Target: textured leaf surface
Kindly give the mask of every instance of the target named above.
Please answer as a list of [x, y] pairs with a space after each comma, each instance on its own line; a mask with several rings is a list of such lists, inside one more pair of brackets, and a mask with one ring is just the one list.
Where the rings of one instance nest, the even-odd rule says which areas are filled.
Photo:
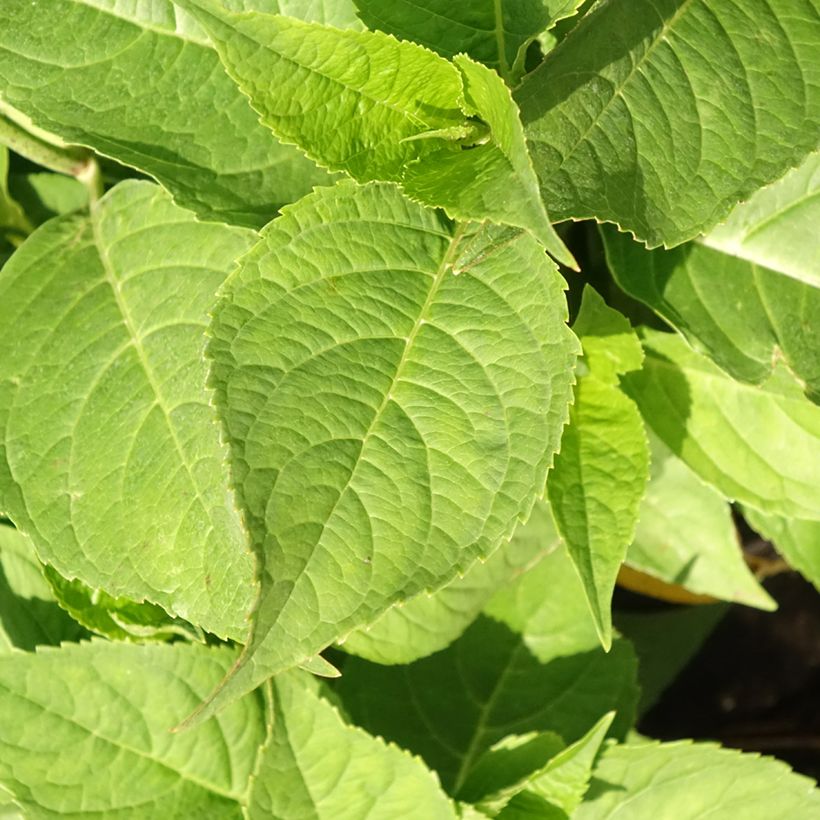
[[820, 521], [810, 520], [791, 519], [773, 515], [765, 515], [753, 509], [744, 508], [744, 516], [755, 530], [765, 538], [771, 541], [790, 565], [802, 573], [804, 577], [820, 589]]
[[586, 799], [573, 817], [582, 820], [628, 817], [632, 820], [699, 820], [707, 816], [716, 820], [771, 820], [776, 817], [794, 820], [813, 820], [820, 811], [820, 795], [809, 778], [792, 773], [786, 764], [772, 759], [721, 748], [713, 744], [684, 742], [617, 746], [606, 751], [597, 767]]
[[273, 216], [277, 208], [328, 181], [328, 176], [293, 148], [280, 145], [258, 121], [248, 102], [221, 69], [219, 59], [201, 28], [189, 17], [181, 14], [170, 0], [141, 3], [113, 0], [7, 0], [0, 11], [0, 96], [45, 128], [71, 142], [83, 144], [154, 176], [172, 191], [178, 201], [205, 216], [259, 227]]
[[118, 186], [93, 208], [91, 215], [60, 217], [39, 228], [3, 269], [0, 279], [0, 325], [16, 329], [0, 339], [0, 506], [33, 540], [40, 556], [65, 576], [135, 600], [147, 599], [222, 636], [244, 637], [253, 594], [253, 561], [233, 498], [226, 486], [228, 448], [219, 442], [219, 427], [205, 386], [204, 329], [215, 292], [235, 260], [256, 236], [248, 231], [198, 223], [154, 184], [134, 182]]
[[493, 221], [530, 229], [560, 261], [573, 266], [573, 259], [552, 229], [539, 193], [516, 107], [504, 82], [492, 71], [460, 54], [452, 63], [413, 43], [401, 42], [380, 32], [343, 31], [269, 14], [232, 15], [209, 0], [186, 0], [215, 43], [225, 67], [249, 98], [263, 121], [283, 142], [297, 145], [324, 167], [345, 172], [361, 182], [380, 180], [398, 182], [410, 197], [425, 204], [444, 208], [452, 218]]
[[35, 646], [43, 644], [57, 645], [62, 641], [76, 640], [85, 635], [85, 631], [60, 608], [43, 576], [42, 569], [29, 540], [22, 533], [0, 523], [0, 653], [6, 652], [14, 646], [24, 650], [32, 650]]
[[647, 330], [642, 331], [646, 358], [643, 370], [624, 376], [627, 390], [638, 404], [645, 420], [663, 442], [703, 479], [732, 501], [736, 500], [767, 513], [813, 520], [820, 520], [820, 495], [817, 491], [818, 469], [820, 462], [820, 407], [807, 400], [796, 383], [781, 366], [760, 388], [735, 381], [706, 358], [693, 351], [679, 335]]
[[537, 501], [529, 520], [518, 526], [510, 542], [501, 546], [487, 561], [478, 561], [469, 569], [464, 577], [458, 578], [434, 593], [421, 593], [402, 605], [393, 607], [371, 625], [358, 629], [345, 638], [342, 648], [347, 652], [381, 664], [409, 663], [445, 648], [465, 630], [500, 586], [521, 572], [524, 568], [555, 548], [560, 542], [552, 522], [548, 505]]
[[439, 213], [407, 201], [394, 186], [345, 183], [307, 197], [273, 222], [227, 283], [214, 317], [210, 350], [218, 402], [232, 447], [234, 472], [254, 539], [264, 552], [263, 593], [244, 667], [223, 694], [250, 689], [259, 681], [304, 660], [357, 626], [373, 620], [394, 602], [447, 582], [478, 558], [490, 555], [543, 492], [546, 471], [557, 446], [569, 396], [576, 342], [567, 326], [561, 278], [536, 241], [523, 232], [493, 245], [498, 230], [454, 227]]
[[611, 599], [618, 572], [634, 533], [639, 507], [649, 475], [649, 449], [642, 421], [636, 405], [617, 387], [618, 374], [640, 367], [642, 359], [640, 343], [624, 317], [608, 307], [594, 290], [586, 287], [581, 309], [573, 328], [581, 339], [584, 355], [579, 371], [582, 375], [576, 385], [569, 426], [564, 430], [561, 446], [548, 480], [548, 495], [558, 530], [564, 539], [584, 585], [584, 589], [603, 644], [607, 649], [611, 641]]
[[674, 246], [712, 228], [739, 201], [799, 163], [817, 144], [817, 122], [820, 117], [820, 20], [814, 0], [617, 0], [599, 4], [520, 86], [516, 93], [544, 199], [553, 219], [586, 218], [615, 222], [652, 246]]
[[273, 693], [272, 733], [261, 753], [251, 791], [248, 817], [252, 820], [310, 817], [319, 820], [370, 818], [374, 820], [393, 820], [397, 818], [416, 818], [420, 820], [457, 820], [455, 810], [432, 772], [417, 758], [398, 748], [368, 734], [360, 728], [346, 724], [335, 707], [319, 695], [315, 683], [304, 674], [291, 672], [277, 677], [272, 683]]
[[608, 654], [601, 649], [583, 597], [581, 584], [564, 549], [554, 551], [494, 597], [483, 615], [448, 649], [406, 666], [385, 667], [350, 658], [336, 687], [344, 706], [356, 723], [421, 755], [438, 773], [449, 792], [456, 795], [483, 753], [506, 735], [552, 730], [570, 742], [580, 738], [605, 711], [618, 710], [613, 732], [620, 737], [631, 725], [637, 694], [634, 678], [637, 664], [629, 643], [617, 638]]
[[509, 82], [519, 76], [523, 60], [523, 48], [538, 35], [547, 30], [559, 20], [574, 13], [582, 0], [474, 0], [468, 3], [454, 3], [447, 0], [393, 0], [389, 3], [372, 0], [355, 0], [361, 18], [368, 27], [392, 34], [401, 39], [417, 42], [448, 58], [464, 53], [494, 69]]
[[680, 585], [695, 593], [773, 610], [776, 604], [757, 582], [743, 559], [739, 541], [729, 506], [723, 497], [711, 487], [705, 484], [655, 436], [651, 435], [651, 475], [641, 507], [634, 539], [628, 550], [626, 564], [669, 583]]
[[694, 348], [707, 355], [737, 379], [761, 384], [779, 359], [783, 359], [816, 402], [820, 397], [820, 277], [813, 287], [809, 282], [820, 264], [820, 237], [815, 227], [820, 221], [820, 155], [814, 154], [799, 168], [733, 210], [728, 223], [695, 242], [670, 250], [649, 251], [608, 225], [602, 228], [608, 263], [620, 286], [630, 295], [642, 301], [685, 335]]
[[97, 642], [38, 649], [36, 654], [13, 653], [0, 656], [0, 780], [31, 818], [104, 816], [122, 818], [242, 818], [240, 806], [265, 733], [261, 699], [250, 695], [195, 731], [173, 735], [167, 730], [202, 699], [234, 659], [234, 651], [184, 644], [139, 646], [131, 644]]

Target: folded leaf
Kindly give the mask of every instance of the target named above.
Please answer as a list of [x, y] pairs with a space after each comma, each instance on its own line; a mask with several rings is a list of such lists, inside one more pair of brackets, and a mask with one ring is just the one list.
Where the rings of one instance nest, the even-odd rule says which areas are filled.
[[277, 677], [272, 683], [273, 695], [272, 732], [262, 751], [253, 779], [247, 816], [251, 819], [311, 817], [317, 820], [335, 820], [341, 817], [393, 820], [397, 818], [416, 818], [420, 820], [456, 820], [456, 812], [433, 773], [418, 759], [357, 727], [345, 723], [335, 707], [319, 695], [315, 683], [304, 674], [290, 672]]
[[566, 413], [576, 347], [566, 320], [561, 278], [536, 241], [523, 232], [494, 244], [497, 230], [452, 225], [439, 213], [410, 202], [393, 186], [344, 183], [306, 197], [274, 221], [226, 284], [212, 323], [213, 380], [233, 457], [234, 475], [254, 541], [264, 553], [263, 592], [242, 666], [219, 697], [234, 697], [301, 661], [359, 625], [372, 621], [396, 601], [446, 583], [480, 557], [489, 556], [541, 496]]
[[651, 453], [651, 476], [640, 509], [635, 536], [626, 556], [626, 562], [629, 566], [669, 583], [679, 585], [695, 593], [770, 610], [777, 605], [757, 582], [743, 559], [738, 537], [729, 506], [723, 497], [711, 487], [705, 484], [654, 435], [650, 435]]
[[217, 55], [201, 28], [168, 0], [155, 0], [151, 3], [87, 2], [80, 0], [6, 0], [0, 10], [0, 96], [39, 125], [73, 143], [79, 143], [152, 175], [173, 193], [178, 202], [209, 218], [259, 227], [269, 220], [280, 206], [329, 181], [329, 177], [293, 148], [280, 145], [260, 123], [246, 100], [222, 70]]
[[220, 441], [217, 420], [205, 382], [204, 330], [215, 293], [234, 261], [254, 240], [253, 232], [197, 222], [190, 213], [177, 208], [160, 188], [147, 182], [127, 182], [113, 189], [85, 215], [58, 217], [34, 232], [0, 274], [0, 326], [15, 329], [0, 338], [0, 506], [32, 539], [39, 555], [67, 578], [77, 578], [112, 595], [150, 601], [221, 636], [244, 637], [254, 593], [252, 556], [234, 499], [226, 484], [228, 449]]
[[210, 0], [185, 0], [181, 5], [191, 9], [216, 44], [225, 67], [260, 114], [261, 119], [282, 141], [300, 146], [308, 156], [331, 170], [344, 171], [361, 182], [380, 180], [398, 182], [408, 196], [427, 205], [444, 208], [453, 219], [490, 220], [529, 229], [557, 259], [572, 267], [574, 261], [553, 230], [541, 199], [516, 108], [505, 84], [495, 73], [460, 54], [452, 64], [415, 43], [401, 42], [380, 32], [344, 31], [266, 13], [232, 14]]
[[392, 607], [371, 625], [356, 630], [345, 638], [341, 647], [347, 652], [378, 663], [387, 664], [409, 663], [443, 649], [459, 636], [478, 615], [497, 589], [558, 545], [559, 539], [555, 532], [548, 506], [538, 500], [528, 521], [519, 525], [508, 544], [504, 544], [486, 561], [477, 561], [465, 574], [433, 593], [420, 593], [406, 603]]
[[617, 386], [618, 374], [640, 367], [642, 359], [641, 345], [625, 317], [607, 306], [592, 288], [586, 287], [581, 308], [573, 328], [581, 340], [584, 353], [574, 394], [574, 403], [570, 410], [570, 423], [564, 431], [560, 450], [548, 479], [548, 496], [557, 527], [578, 570], [603, 646], [608, 649], [612, 639], [610, 604], [619, 569], [634, 534], [640, 504], [649, 475], [649, 450], [643, 423], [636, 406]]
[[8, 789], [29, 817], [174, 817], [241, 818], [249, 778], [265, 735], [261, 698], [253, 695], [233, 705], [218, 718], [190, 733], [173, 735], [167, 730], [202, 698], [233, 660], [234, 651], [187, 644], [139, 645], [96, 641], [73, 645], [0, 655], [0, 784]]
[[715, 226], [736, 203], [800, 163], [817, 145], [817, 123], [820, 118], [820, 21], [813, 3], [800, 0], [617, 0], [599, 4], [515, 91], [544, 199], [553, 219], [588, 218], [614, 222], [651, 246], [675, 246]]
[[737, 500], [764, 513], [813, 520], [820, 520], [820, 495], [817, 491], [817, 466], [820, 462], [820, 408], [806, 399], [799, 387], [781, 365], [761, 387], [754, 387], [735, 381], [706, 358], [693, 351], [679, 335], [643, 329], [643, 341], [646, 358], [643, 370], [625, 375], [624, 386], [637, 403], [644, 419], [661, 440], [704, 480], [730, 500]]
[[814, 820], [820, 811], [820, 793], [809, 778], [793, 773], [785, 763], [753, 754], [744, 754], [712, 744], [681, 742], [659, 744], [655, 742], [613, 747], [606, 751], [597, 767], [586, 799], [573, 816], [574, 820], [600, 820], [618, 815], [628, 816], [632, 820], [656, 820], [661, 817], [673, 817], [677, 820], [699, 820], [707, 816], [715, 820], [771, 820], [776, 817], [794, 820]]

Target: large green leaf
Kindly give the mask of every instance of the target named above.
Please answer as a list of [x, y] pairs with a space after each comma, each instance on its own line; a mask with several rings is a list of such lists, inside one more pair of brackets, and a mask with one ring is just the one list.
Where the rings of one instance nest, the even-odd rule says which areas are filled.
[[820, 520], [820, 494], [817, 490], [820, 459], [820, 408], [806, 399], [799, 386], [780, 365], [760, 388], [735, 381], [705, 357], [693, 351], [679, 335], [644, 329], [643, 338], [646, 357], [643, 369], [624, 376], [626, 388], [638, 404], [644, 419], [662, 441], [696, 473], [725, 496], [766, 513], [813, 520]]
[[715, 820], [770, 820], [777, 818], [792, 820], [814, 820], [820, 813], [820, 795], [811, 779], [793, 773], [786, 764], [772, 759], [721, 748], [714, 744], [683, 741], [674, 743], [647, 743], [613, 747], [606, 751], [597, 767], [585, 801], [573, 816], [574, 820], [601, 820], [605, 818], [622, 817], [632, 820], [700, 820], [705, 817]]
[[253, 561], [234, 498], [225, 485], [229, 450], [220, 441], [215, 410], [205, 386], [204, 330], [215, 292], [235, 260], [256, 237], [250, 231], [198, 223], [191, 214], [176, 207], [159, 187], [145, 181], [120, 184], [93, 207], [90, 214], [53, 219], [33, 234], [0, 273], [0, 326], [15, 329], [0, 340], [0, 507], [31, 537], [40, 556], [65, 576], [138, 601], [146, 598], [216, 634], [241, 638], [247, 633], [246, 615], [253, 600]]
[[353, 719], [362, 726], [421, 755], [439, 774], [445, 787], [457, 797], [484, 752], [507, 735], [552, 730], [568, 741], [578, 740], [605, 711], [618, 710], [613, 732], [621, 736], [631, 727], [637, 693], [635, 656], [628, 642], [617, 638], [608, 654], [601, 649], [583, 597], [580, 581], [564, 549], [556, 550], [496, 595], [482, 616], [448, 649], [406, 666], [385, 667], [350, 658], [335, 688]]
[[642, 357], [640, 342], [624, 317], [608, 307], [592, 288], [586, 287], [581, 308], [573, 328], [581, 340], [584, 356], [579, 367], [580, 377], [575, 389], [569, 424], [563, 434], [560, 450], [548, 480], [548, 496], [558, 530], [564, 539], [584, 585], [584, 589], [603, 644], [608, 649], [612, 636], [610, 604], [618, 572], [634, 533], [640, 504], [649, 475], [649, 448], [642, 420], [636, 406], [617, 386], [618, 375], [641, 366]]
[[560, 542], [552, 524], [550, 511], [547, 505], [538, 500], [528, 521], [518, 526], [512, 539], [501, 547], [486, 561], [479, 560], [465, 574], [433, 593], [422, 592], [402, 605], [393, 607], [372, 624], [356, 630], [345, 638], [342, 648], [347, 652], [381, 664], [409, 663], [443, 649], [459, 636], [477, 616], [496, 590], [545, 554], [555, 549]]
[[455, 809], [443, 791], [435, 775], [417, 758], [344, 722], [337, 709], [320, 695], [314, 682], [304, 673], [288, 672], [272, 681], [273, 699], [271, 735], [261, 753], [250, 795], [248, 817], [252, 820], [307, 817], [325, 820], [364, 818], [375, 820], [394, 820], [398, 818], [416, 818], [420, 820], [457, 820]]
[[614, 222], [651, 246], [674, 246], [708, 230], [727, 215], [732, 206], [765, 184], [778, 178], [817, 147], [817, 123], [820, 118], [820, 18], [813, 0], [612, 0], [598, 5], [520, 86], [516, 93], [544, 199], [553, 219], [588, 218]]
[[641, 504], [635, 536], [626, 556], [626, 564], [668, 583], [680, 585], [695, 593], [772, 610], [777, 605], [757, 582], [743, 559], [739, 541], [729, 505], [721, 495], [703, 482], [655, 436], [651, 435], [651, 474], [645, 497]]
[[212, 325], [213, 379], [232, 452], [234, 474], [253, 538], [264, 554], [263, 591], [244, 665], [220, 696], [231, 698], [312, 655], [357, 626], [373, 620], [394, 602], [446, 583], [480, 557], [489, 556], [543, 493], [546, 475], [567, 413], [576, 343], [567, 325], [563, 281], [539, 244], [523, 231], [512, 237], [504, 230], [451, 225], [440, 213], [407, 201], [395, 186], [342, 184], [316, 192], [288, 209], [264, 231], [261, 240], [227, 282]]
[[249, 696], [195, 731], [173, 735], [167, 729], [190, 711], [224, 673], [234, 656], [234, 651], [184, 644], [142, 646], [96, 641], [24, 653], [17, 651], [0, 656], [0, 781], [31, 818], [79, 817], [144, 818], [241, 818], [248, 784], [265, 732], [261, 697]]
[[207, 217], [256, 226], [266, 223], [281, 205], [294, 200], [329, 178], [292, 147], [281, 146], [260, 123], [246, 100], [221, 68], [219, 59], [201, 28], [168, 0], [141, 4], [119, 0], [6, 0], [0, 9], [0, 96], [35, 122], [70, 142], [85, 145], [154, 176], [171, 190], [178, 201]]
[[800, 572], [820, 590], [820, 520], [803, 520], [773, 515], [766, 515], [747, 507], [743, 513], [750, 525], [762, 536], [773, 543], [789, 564]]
[[86, 635], [85, 631], [59, 607], [48, 584], [44, 579], [41, 565], [28, 538], [11, 527], [0, 524], [0, 654], [14, 646], [28, 651], [41, 644], [56, 645], [63, 641], [76, 640]]
[[449, 0], [392, 0], [388, 3], [377, 0], [354, 0], [361, 18], [369, 28], [384, 31], [402, 39], [415, 41], [448, 58], [463, 53], [495, 69], [507, 82], [514, 82], [522, 71], [526, 46], [538, 35], [544, 32], [561, 19], [574, 13], [583, 0], [475, 0], [471, 2], [454, 3]]
[[185, 0], [216, 44], [225, 67], [251, 101], [263, 121], [284, 142], [298, 145], [307, 155], [331, 170], [346, 172], [360, 182], [379, 180], [398, 182], [410, 198], [428, 205], [444, 208], [452, 218], [495, 221], [531, 230], [560, 261], [573, 266], [573, 259], [552, 228], [543, 205], [515, 105], [506, 86], [496, 73], [460, 54], [451, 63], [417, 44], [399, 41], [380, 32], [344, 31], [270, 14], [231, 14], [210, 0]]
[[700, 240], [672, 250], [649, 250], [607, 225], [602, 228], [608, 263], [619, 285], [632, 296], [644, 302], [684, 334], [694, 347], [707, 355], [736, 378], [758, 384], [765, 380], [781, 358], [804, 384], [812, 399], [820, 401], [820, 278], [810, 285], [820, 259], [820, 235], [815, 228], [820, 216], [820, 154], [813, 154], [803, 165], [732, 211], [728, 226], [721, 226]]

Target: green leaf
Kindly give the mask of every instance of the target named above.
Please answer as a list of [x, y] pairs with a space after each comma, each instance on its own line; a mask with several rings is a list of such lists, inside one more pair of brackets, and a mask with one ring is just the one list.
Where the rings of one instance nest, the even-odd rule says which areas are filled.
[[653, 434], [650, 438], [652, 458], [651, 476], [640, 510], [635, 536], [626, 556], [626, 563], [632, 567], [668, 583], [682, 586], [694, 593], [772, 610], [777, 605], [757, 582], [743, 559], [739, 541], [729, 505], [719, 493], [704, 483]]
[[6, 147], [0, 144], [0, 240], [5, 240], [14, 243], [19, 243], [30, 231], [32, 227], [20, 205], [11, 195], [8, 187], [9, 153]]
[[173, 193], [177, 201], [205, 217], [254, 226], [265, 224], [281, 205], [294, 200], [330, 178], [293, 148], [280, 145], [260, 123], [246, 100], [222, 70], [219, 59], [201, 28], [168, 0], [147, 3], [87, 2], [80, 0], [7, 0], [0, 11], [0, 96], [39, 125], [70, 142], [82, 144], [152, 175]]
[[642, 356], [639, 341], [624, 317], [607, 306], [592, 288], [586, 287], [580, 312], [573, 328], [581, 338], [587, 375], [582, 375], [575, 387], [575, 399], [548, 484], [548, 496], [557, 527], [578, 570], [603, 646], [608, 649], [612, 638], [610, 604], [618, 572], [634, 533], [640, 504], [649, 475], [649, 448], [641, 418], [636, 406], [617, 386], [617, 375], [641, 366]]
[[735, 208], [730, 217], [731, 237], [727, 226], [721, 226], [696, 242], [668, 251], [649, 251], [608, 225], [602, 228], [608, 264], [621, 288], [649, 306], [684, 335], [695, 349], [709, 356], [736, 379], [760, 384], [770, 375], [777, 360], [783, 359], [816, 402], [820, 400], [820, 290], [809, 283], [820, 256], [820, 241], [813, 227], [820, 217], [820, 155], [814, 153], [803, 165], [775, 184], [758, 192], [750, 201]]
[[[557, 259], [572, 267], [574, 261], [552, 228], [543, 205], [515, 105], [506, 86], [496, 73], [460, 54], [452, 63], [413, 43], [401, 42], [380, 32], [343, 31], [279, 16], [259, 13], [233, 15], [209, 0], [185, 0], [184, 7], [190, 8], [216, 44], [225, 67], [260, 114], [261, 120], [284, 142], [298, 145], [307, 155], [330, 170], [346, 172], [360, 182], [379, 180], [398, 182], [409, 197], [427, 205], [443, 208], [454, 219], [487, 220], [529, 229]], [[490, 132], [476, 142], [449, 138], [455, 133], [468, 133], [470, 125], [483, 125]]]
[[468, 3], [454, 3], [447, 0], [393, 0], [389, 3], [372, 0], [355, 0], [361, 18], [370, 29], [377, 29], [402, 39], [414, 41], [448, 58], [463, 53], [498, 71], [502, 78], [513, 84], [522, 72], [524, 53], [528, 44], [538, 35], [550, 28], [559, 20], [574, 13], [583, 0], [479, 0]]
[[55, 173], [37, 173], [12, 174], [9, 180], [10, 189], [30, 220], [36, 225], [41, 224], [54, 216], [66, 214], [88, 207], [89, 201], [89, 188], [75, 178]]
[[85, 631], [60, 608], [43, 576], [42, 567], [28, 538], [18, 531], [8, 526], [0, 524], [0, 655], [15, 646], [24, 650], [32, 650], [38, 645], [45, 644], [56, 645], [63, 641], [74, 641], [86, 635]]
[[793, 773], [787, 765], [773, 759], [722, 748], [714, 744], [682, 741], [662, 744], [655, 742], [612, 747], [605, 752], [594, 773], [594, 777], [585, 801], [573, 816], [573, 820], [598, 820], [620, 816], [635, 820], [656, 820], [668, 817], [677, 820], [699, 820], [707, 816], [714, 820], [771, 820], [776, 817], [794, 820], [814, 820], [820, 811], [820, 795], [811, 779]]
[[418, 759], [355, 726], [347, 725], [333, 705], [321, 697], [313, 681], [304, 674], [290, 672], [277, 677], [272, 683], [273, 693], [272, 733], [262, 751], [252, 783], [248, 813], [250, 820], [305, 817], [332, 820], [342, 817], [390, 820], [397, 818], [417, 818], [423, 820], [456, 820], [456, 812], [433, 773]]
[[112, 595], [150, 601], [221, 636], [244, 637], [253, 596], [253, 561], [234, 499], [226, 486], [228, 448], [220, 442], [216, 414], [205, 386], [204, 330], [215, 292], [238, 255], [256, 238], [250, 231], [197, 223], [191, 214], [176, 207], [159, 187], [146, 182], [129, 182], [114, 188], [85, 215], [58, 217], [32, 235], [0, 273], [0, 325], [15, 330], [0, 337], [0, 506], [33, 540], [39, 556], [67, 578], [77, 578]]
[[797, 570], [820, 590], [820, 521], [784, 518], [780, 516], [763, 514], [751, 508], [744, 508], [743, 513], [749, 524], [762, 536], [773, 543], [777, 549], [793, 568]]
[[624, 386], [637, 403], [644, 418], [660, 439], [702, 479], [716, 488], [725, 498], [736, 500], [765, 513], [814, 520], [820, 519], [820, 495], [817, 491], [817, 466], [820, 462], [820, 408], [806, 399], [796, 382], [780, 366], [760, 388], [735, 381], [706, 358], [693, 351], [679, 335], [643, 329], [643, 341], [646, 358], [643, 370], [625, 375]]
[[478, 560], [465, 574], [433, 593], [420, 593], [405, 603], [391, 608], [372, 624], [355, 630], [344, 639], [342, 648], [347, 652], [377, 663], [388, 664], [409, 663], [445, 648], [472, 623], [496, 590], [557, 546], [560, 540], [554, 530], [548, 506], [538, 500], [527, 523], [519, 525], [508, 544], [504, 544], [486, 561]]
[[814, 4], [805, 0], [747, 0], [741, 4], [728, 0], [610, 0], [589, 13], [515, 92], [544, 198], [553, 220], [588, 218], [614, 222], [651, 246], [675, 246], [712, 228], [740, 201], [801, 162], [817, 145], [817, 123], [820, 116], [820, 24]]
[[350, 182], [319, 190], [288, 209], [263, 232], [262, 238], [227, 282], [212, 325], [213, 380], [231, 448], [234, 473], [254, 541], [264, 553], [263, 592], [241, 670], [219, 697], [232, 697], [313, 654], [408, 596], [444, 585], [480, 557], [487, 557], [507, 538], [541, 493], [566, 414], [576, 346], [566, 320], [561, 278], [536, 241], [523, 232], [494, 245], [499, 230], [451, 225], [441, 214], [406, 200], [393, 185], [358, 186]]
[[618, 713], [612, 732], [621, 737], [631, 725], [637, 694], [635, 682], [636, 661], [628, 642], [617, 638], [608, 654], [601, 649], [582, 594], [581, 584], [564, 549], [556, 550], [496, 595], [481, 617], [448, 649], [406, 666], [385, 667], [350, 657], [335, 688], [352, 719], [363, 727], [421, 755], [439, 774], [450, 794], [458, 795], [483, 752], [508, 735], [552, 731], [570, 741], [578, 740], [602, 714], [614, 708]]
[[194, 707], [234, 660], [234, 651], [181, 643], [140, 645], [99, 641], [0, 655], [0, 783], [11, 792], [28, 817], [175, 817], [240, 818], [246, 790], [265, 732], [261, 698], [253, 695], [233, 705], [219, 717], [189, 733], [171, 734], [168, 729]]

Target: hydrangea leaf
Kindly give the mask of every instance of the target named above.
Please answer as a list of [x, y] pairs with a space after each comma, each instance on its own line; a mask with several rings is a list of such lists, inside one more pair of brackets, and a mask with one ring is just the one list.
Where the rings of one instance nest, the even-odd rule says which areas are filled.
[[421, 755], [434, 768], [449, 792], [457, 797], [484, 751], [511, 734], [552, 731], [571, 743], [582, 736], [603, 712], [618, 710], [612, 733], [621, 737], [631, 725], [637, 696], [635, 655], [627, 641], [616, 637], [609, 654], [600, 648], [576, 572], [564, 549], [557, 549], [497, 594], [482, 614], [450, 648], [409, 665], [386, 667], [350, 657], [335, 688], [354, 722]]
[[329, 176], [292, 147], [279, 144], [259, 121], [245, 98], [221, 68], [219, 58], [201, 28], [169, 0], [135, 3], [118, 0], [7, 0], [0, 11], [0, 94], [5, 102], [25, 113], [38, 125], [73, 143], [84, 145], [153, 176], [171, 191], [179, 203], [208, 218], [259, 227], [269, 220], [282, 205], [329, 181]]
[[782, 556], [809, 581], [820, 590], [820, 521], [796, 519], [762, 513], [751, 508], [744, 508], [743, 513], [749, 524], [762, 536], [773, 543]]
[[609, 648], [612, 636], [610, 604], [619, 569], [633, 538], [640, 504], [649, 475], [649, 448], [642, 420], [634, 402], [622, 393], [617, 383], [618, 375], [640, 366], [643, 357], [637, 337], [625, 317], [607, 306], [591, 287], [584, 290], [582, 306], [573, 328], [581, 340], [584, 356], [570, 414], [570, 423], [564, 431], [559, 452], [548, 480], [548, 496], [558, 531], [564, 539], [583, 582], [586, 596], [604, 647]]
[[737, 500], [764, 513], [820, 521], [820, 495], [817, 491], [817, 466], [820, 462], [820, 408], [805, 398], [800, 387], [780, 365], [760, 388], [737, 382], [705, 357], [692, 350], [680, 335], [644, 329], [642, 333], [646, 358], [643, 369], [623, 376], [625, 387], [637, 403], [645, 421], [672, 452], [682, 459], [700, 478], [715, 487], [726, 499]]
[[14, 647], [29, 651], [42, 644], [56, 645], [63, 641], [74, 641], [88, 634], [59, 607], [48, 584], [43, 577], [42, 567], [28, 538], [12, 527], [0, 524], [0, 655]]
[[254, 775], [247, 816], [251, 819], [310, 817], [320, 820], [367, 817], [373, 820], [392, 820], [400, 817], [421, 820], [456, 820], [457, 814], [434, 774], [418, 758], [344, 721], [335, 706], [321, 696], [314, 681], [303, 673], [287, 672], [272, 681], [273, 699], [270, 737], [261, 751], [260, 760]]
[[820, 793], [809, 778], [793, 773], [787, 764], [773, 759], [722, 748], [714, 744], [682, 741], [671, 743], [651, 742], [610, 747], [603, 755], [595, 770], [593, 779], [585, 800], [572, 818], [579, 820], [602, 820], [627, 813], [630, 820], [698, 820], [706, 816], [715, 820], [771, 820], [774, 816], [793, 820], [813, 820], [820, 811]]
[[221, 715], [189, 733], [171, 734], [167, 728], [181, 719], [225, 672], [235, 655], [234, 650], [182, 643], [141, 645], [95, 641], [38, 649], [36, 653], [15, 652], [0, 655], [0, 781], [30, 817], [86, 816], [127, 817], [174, 817], [241, 818], [248, 782], [266, 733], [262, 699], [255, 694], [231, 706]]
[[801, 162], [817, 145], [817, 124], [820, 114], [820, 19], [813, 4], [804, 0], [685, 0], [616, 0], [598, 5], [515, 91], [543, 196], [553, 220], [591, 218], [615, 223], [651, 246], [674, 246], [707, 231], [724, 218], [734, 205]]
[[259, 113], [261, 119], [283, 142], [300, 146], [310, 158], [333, 171], [343, 171], [361, 182], [378, 180], [398, 182], [408, 196], [427, 205], [444, 208], [453, 219], [487, 220], [529, 229], [558, 260], [573, 267], [574, 260], [555, 233], [543, 205], [515, 105], [505, 84], [493, 71], [460, 54], [452, 63], [416, 44], [397, 40], [380, 32], [345, 31], [264, 13], [232, 14], [210, 0], [186, 0], [182, 5], [191, 9], [216, 44], [225, 67]]
[[256, 238], [252, 231], [198, 223], [191, 214], [176, 207], [158, 185], [135, 181], [118, 185], [93, 207], [90, 214], [59, 217], [38, 228], [0, 273], [0, 325], [15, 329], [0, 339], [0, 506], [33, 541], [38, 555], [68, 579], [77, 578], [114, 596], [153, 601], [172, 613], [219, 635], [243, 639], [254, 594], [254, 563], [236, 503], [226, 484], [228, 449], [220, 440], [218, 422], [206, 385], [205, 329], [215, 293], [236, 259]]
[[670, 250], [649, 250], [607, 225], [602, 230], [609, 266], [622, 289], [649, 306], [677, 329], [699, 350], [737, 379], [757, 384], [764, 382], [779, 359], [784, 360], [814, 401], [820, 401], [820, 278], [811, 284], [820, 256], [820, 239], [813, 226], [820, 220], [820, 154], [813, 154], [803, 165], [733, 210], [728, 223], [695, 242]]
[[452, 224], [440, 213], [410, 202], [392, 185], [347, 183], [306, 196], [271, 224], [228, 281], [214, 313], [210, 351], [217, 401], [231, 446], [234, 475], [254, 541], [264, 554], [263, 590], [250, 641], [238, 670], [208, 709], [307, 658], [355, 627], [375, 619], [394, 602], [448, 582], [480, 557], [488, 557], [527, 515], [540, 494], [566, 415], [577, 344], [566, 323], [563, 281], [539, 244], [524, 231], [495, 243], [499, 229]]
[[9, 188], [33, 225], [39, 225], [55, 216], [71, 213], [89, 206], [89, 188], [76, 178], [56, 173], [36, 172], [12, 174], [9, 179]]
[[556, 548], [560, 541], [552, 523], [548, 506], [538, 500], [527, 523], [518, 526], [512, 539], [497, 550], [488, 560], [476, 562], [465, 574], [433, 593], [421, 593], [403, 604], [392, 607], [371, 625], [355, 630], [339, 644], [347, 652], [377, 663], [388, 664], [409, 663], [445, 648], [462, 633], [477, 616], [496, 590], [542, 556]]
[[355, 0], [359, 15], [368, 27], [419, 43], [450, 59], [462, 52], [495, 70], [512, 85], [523, 72], [523, 58], [528, 44], [537, 36], [548, 30], [559, 20], [574, 14], [582, 0], [479, 0], [468, 3], [454, 3], [447, 0], [393, 0], [389, 3], [372, 0]]
[[8, 149], [0, 143], [0, 242], [18, 243], [31, 231], [32, 227], [25, 213], [18, 202], [11, 196], [8, 185], [9, 155]]
[[641, 504], [635, 536], [626, 556], [626, 563], [632, 567], [668, 583], [680, 585], [695, 593], [770, 610], [777, 606], [756, 580], [743, 559], [739, 541], [729, 505], [719, 493], [703, 482], [653, 434], [651, 434], [651, 473], [645, 496]]

